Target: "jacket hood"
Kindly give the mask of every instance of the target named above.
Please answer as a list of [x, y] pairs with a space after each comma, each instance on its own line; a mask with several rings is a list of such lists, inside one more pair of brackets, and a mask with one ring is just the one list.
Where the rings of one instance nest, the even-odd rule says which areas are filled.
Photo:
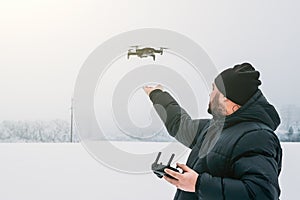
[[269, 103], [262, 93], [261, 90], [257, 89], [259, 90], [248, 100], [246, 104], [245, 104], [232, 114], [228, 116], [226, 116], [225, 121], [224, 128], [231, 126], [238, 123], [245, 122], [259, 122], [269, 126], [274, 132], [280, 123], [280, 118], [274, 106]]

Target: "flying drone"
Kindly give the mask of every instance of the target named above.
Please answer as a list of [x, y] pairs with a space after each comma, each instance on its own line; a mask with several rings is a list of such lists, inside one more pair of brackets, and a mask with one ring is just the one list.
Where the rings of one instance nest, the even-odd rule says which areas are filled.
[[128, 60], [131, 54], [132, 55], [136, 55], [141, 58], [143, 58], [151, 56], [155, 62], [155, 55], [156, 53], [161, 55], [163, 54], [163, 50], [168, 48], [162, 47], [159, 48], [161, 49], [156, 49], [151, 47], [139, 48], [139, 47], [137, 44], [136, 46], [132, 46], [130, 47], [135, 49], [129, 49], [127, 55]]

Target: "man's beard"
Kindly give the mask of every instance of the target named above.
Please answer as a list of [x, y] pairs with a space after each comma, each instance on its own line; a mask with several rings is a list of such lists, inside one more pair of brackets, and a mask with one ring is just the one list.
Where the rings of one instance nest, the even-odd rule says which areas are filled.
[[223, 118], [226, 116], [226, 110], [225, 106], [220, 104], [219, 101], [220, 94], [218, 92], [212, 100], [213, 101], [209, 103], [208, 112], [208, 113], [212, 114], [214, 119], [218, 119]]

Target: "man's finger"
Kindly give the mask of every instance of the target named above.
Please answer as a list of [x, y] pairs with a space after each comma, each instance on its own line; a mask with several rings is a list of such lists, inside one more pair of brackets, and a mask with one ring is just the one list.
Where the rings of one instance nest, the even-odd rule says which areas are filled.
[[164, 175], [164, 179], [168, 182], [176, 186], [177, 188], [179, 181], [178, 180], [165, 176]]
[[143, 86], [143, 89], [146, 94], [149, 95], [150, 91], [151, 91], [152, 87], [147, 86]]
[[176, 165], [181, 168], [184, 172], [191, 171], [191, 167], [190, 169], [187, 165], [178, 163]]
[[182, 174], [179, 173], [169, 169], [165, 169], [164, 171], [171, 176], [179, 180], [181, 178]]
[[160, 84], [156, 85], [156, 88], [162, 88], [164, 87]]

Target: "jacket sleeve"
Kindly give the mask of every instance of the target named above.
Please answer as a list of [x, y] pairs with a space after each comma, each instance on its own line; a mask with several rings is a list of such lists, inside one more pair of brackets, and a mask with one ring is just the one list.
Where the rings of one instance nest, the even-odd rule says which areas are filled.
[[280, 193], [278, 181], [278, 177], [281, 167], [281, 157], [282, 157], [280, 144], [276, 136], [266, 131], [262, 131], [258, 132], [250, 132], [241, 138], [234, 148], [232, 163], [233, 177], [229, 178], [223, 177], [214, 177], [207, 173], [199, 175], [196, 185], [196, 193], [199, 199], [241, 199], [246, 200], [250, 199], [267, 200], [278, 200]]
[[196, 142], [199, 137], [199, 135], [203, 128], [207, 126], [209, 119], [203, 119], [193, 120], [183, 108], [181, 108], [174, 98], [168, 93], [158, 89], [150, 92], [150, 98], [154, 105], [156, 111], [164, 123], [167, 130], [170, 135], [183, 144], [192, 149]]

